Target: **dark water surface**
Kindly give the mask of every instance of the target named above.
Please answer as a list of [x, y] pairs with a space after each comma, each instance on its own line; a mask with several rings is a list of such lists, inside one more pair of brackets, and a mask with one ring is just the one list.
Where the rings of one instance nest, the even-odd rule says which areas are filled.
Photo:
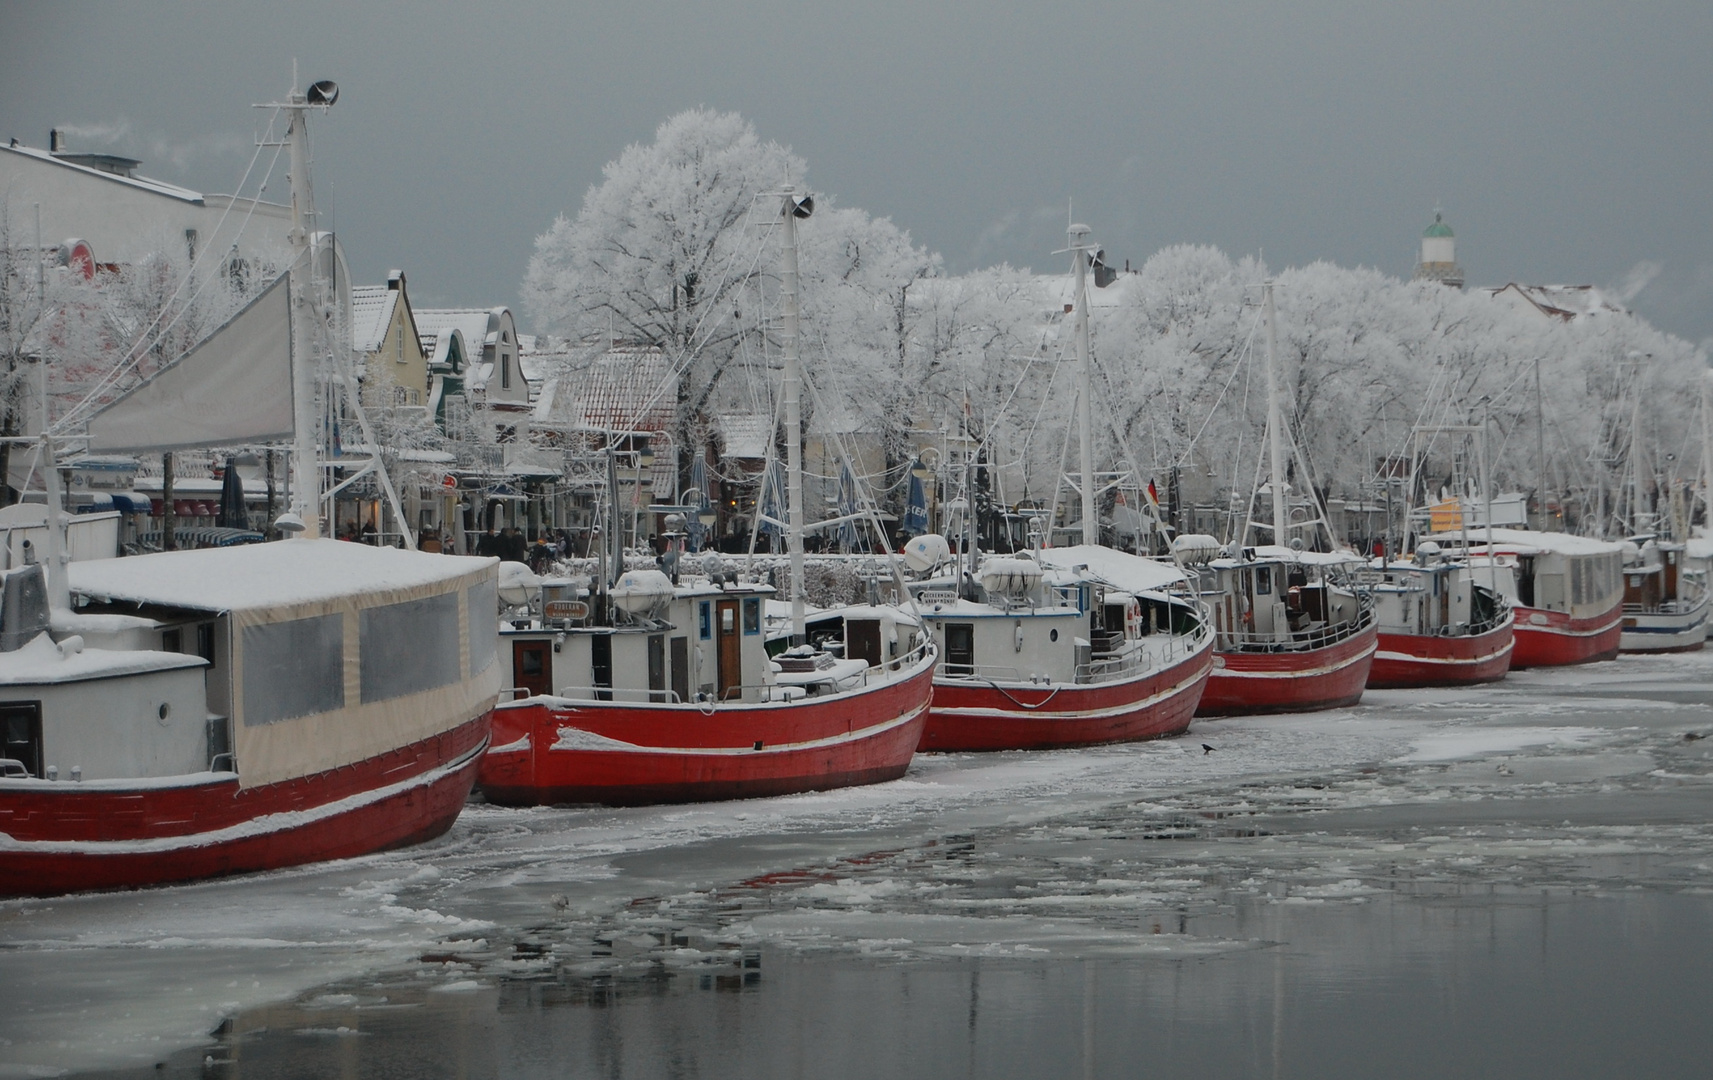
[[0, 1076], [272, 1078], [1300, 1077], [1697, 1078], [1713, 1073], [1713, 653], [1524, 675], [1468, 693], [1371, 693], [1361, 708], [1308, 716], [1197, 722], [1194, 739], [1050, 754], [926, 756], [903, 782], [818, 796], [679, 809], [510, 811], [474, 805], [444, 842], [364, 860], [184, 888], [0, 906]]
[[[1048, 1077], [1059, 1076], [1374, 1077], [1705, 1077], [1713, 1063], [1713, 897], [1701, 891], [1583, 891], [1413, 880], [1337, 901], [1248, 896], [1201, 911], [1144, 911], [1137, 936], [1115, 933], [1086, 916], [1031, 921], [971, 946], [968, 924], [931, 915], [843, 913], [835, 921], [871, 919], [876, 932], [919, 936], [830, 941], [819, 932], [786, 945], [703, 938], [691, 929], [608, 926], [578, 940], [549, 933], [463, 954], [426, 954], [413, 968], [324, 988], [293, 1002], [244, 1012], [221, 1031], [215, 1048], [177, 1055], [165, 1067], [112, 1075], [228, 1077]], [[803, 892], [802, 878], [750, 887], [742, 905], [753, 912], [780, 908], [779, 892]]]

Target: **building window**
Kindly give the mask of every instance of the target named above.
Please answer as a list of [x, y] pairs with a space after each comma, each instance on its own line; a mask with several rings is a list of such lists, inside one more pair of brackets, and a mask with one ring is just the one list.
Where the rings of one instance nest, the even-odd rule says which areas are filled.
[[404, 331], [401, 323], [398, 329], [396, 345], [396, 361], [401, 364], [405, 362], [405, 355], [403, 345], [403, 335]]
[[511, 389], [511, 368], [509, 355], [501, 354], [501, 385], [502, 389]]

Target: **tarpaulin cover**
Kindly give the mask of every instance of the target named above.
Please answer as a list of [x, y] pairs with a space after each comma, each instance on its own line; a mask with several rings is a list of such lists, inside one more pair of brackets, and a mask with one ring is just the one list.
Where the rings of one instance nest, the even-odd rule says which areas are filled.
[[81, 596], [224, 612], [230, 621], [230, 659], [209, 678], [230, 680], [235, 753], [241, 786], [258, 786], [349, 765], [450, 730], [491, 710], [499, 692], [500, 665], [493, 663], [498, 624], [494, 559], [457, 557], [325, 540], [296, 539], [241, 547], [155, 554], [68, 567], [73, 592]]

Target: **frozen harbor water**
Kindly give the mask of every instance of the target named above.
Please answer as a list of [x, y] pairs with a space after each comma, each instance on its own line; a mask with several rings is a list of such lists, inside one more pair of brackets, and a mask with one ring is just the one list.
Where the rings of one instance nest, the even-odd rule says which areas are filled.
[[920, 757], [904, 781], [859, 790], [721, 805], [623, 810], [470, 808], [445, 840], [420, 848], [304, 870], [137, 893], [0, 904], [0, 1074], [564, 1076], [1503, 1075], [1702, 1075], [1713, 1039], [1698, 1013], [1713, 987], [1713, 737], [1713, 677], [1713, 653], [1517, 674], [1501, 685], [1456, 692], [1370, 692], [1361, 708], [1293, 717], [1197, 722], [1186, 739], [1073, 752]]

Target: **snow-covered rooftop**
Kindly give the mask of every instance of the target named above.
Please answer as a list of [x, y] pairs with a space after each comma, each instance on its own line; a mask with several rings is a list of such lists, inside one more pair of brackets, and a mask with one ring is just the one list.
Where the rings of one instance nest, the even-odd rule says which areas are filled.
[[723, 456], [729, 458], [746, 458], [759, 459], [767, 457], [773, 431], [772, 416], [760, 413], [726, 413], [717, 418], [717, 424], [723, 443]]
[[1626, 308], [1608, 298], [1603, 291], [1593, 285], [1526, 285], [1515, 282], [1489, 290], [1495, 298], [1510, 300], [1526, 307], [1531, 307], [1542, 315], [1566, 321], [1593, 316], [1626, 313]]
[[412, 312], [419, 334], [445, 335], [454, 330], [461, 334], [465, 348], [466, 362], [472, 365], [480, 359], [484, 346], [496, 343], [498, 333], [499, 314], [504, 308], [489, 309], [420, 309]]
[[536, 419], [577, 430], [639, 432], [671, 430], [676, 402], [676, 379], [660, 350], [646, 347], [614, 348], [594, 358], [586, 371], [555, 376], [537, 401]]
[[383, 286], [353, 286], [352, 291], [352, 346], [362, 353], [375, 353], [383, 344], [394, 316], [399, 294], [398, 290]]
[[125, 558], [74, 562], [67, 567], [72, 593], [89, 598], [157, 604], [211, 611], [262, 609], [328, 600], [350, 595], [421, 587], [455, 580], [494, 560], [418, 552], [335, 540], [302, 538], [263, 544], [151, 554]]
[[48, 151], [21, 145], [8, 146], [0, 143], [0, 151], [17, 154], [111, 182], [121, 184], [166, 197], [200, 205], [205, 201], [203, 195], [196, 191], [144, 177], [122, 175], [69, 161]]

